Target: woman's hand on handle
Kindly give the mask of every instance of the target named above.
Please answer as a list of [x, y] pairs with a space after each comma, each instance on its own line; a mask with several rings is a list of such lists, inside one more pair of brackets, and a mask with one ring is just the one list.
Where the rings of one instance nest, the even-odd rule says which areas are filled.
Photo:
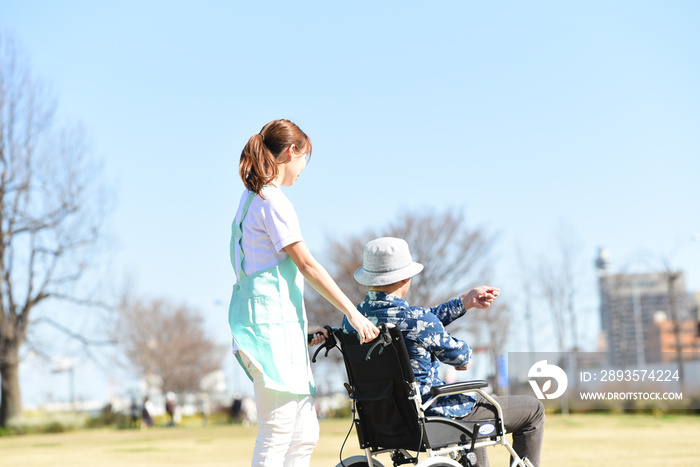
[[308, 326], [308, 334], [313, 336], [311, 340], [308, 343], [309, 346], [314, 346], [318, 345], [322, 343], [326, 340], [328, 336], [328, 332], [325, 328], [318, 326]]
[[378, 328], [363, 315], [355, 309], [353, 314], [348, 314], [348, 320], [353, 327], [357, 332], [360, 338], [361, 343], [369, 342], [378, 336], [379, 332]]

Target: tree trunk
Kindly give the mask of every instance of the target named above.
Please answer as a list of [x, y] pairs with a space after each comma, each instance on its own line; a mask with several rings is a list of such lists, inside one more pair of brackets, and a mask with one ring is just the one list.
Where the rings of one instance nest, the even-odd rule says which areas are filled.
[[677, 361], [679, 369], [679, 380], [681, 393], [685, 389], [684, 375], [684, 362], [682, 350], [682, 334], [681, 330], [682, 326], [682, 321], [678, 309], [676, 297], [675, 284], [678, 277], [678, 273], [670, 272], [667, 276], [669, 297], [668, 297], [671, 314], [674, 326], [676, 341]]
[[22, 403], [19, 382], [19, 365], [18, 350], [13, 350], [14, 355], [7, 355], [5, 356], [9, 363], [4, 363], [0, 364], [1, 393], [0, 408], [0, 427], [6, 427], [15, 418], [20, 417], [22, 410]]

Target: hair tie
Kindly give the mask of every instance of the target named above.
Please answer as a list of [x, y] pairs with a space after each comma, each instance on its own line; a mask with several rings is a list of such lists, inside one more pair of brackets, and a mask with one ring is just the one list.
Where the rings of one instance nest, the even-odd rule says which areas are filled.
[[264, 142], [264, 136], [261, 131], [259, 134], [261, 137]]

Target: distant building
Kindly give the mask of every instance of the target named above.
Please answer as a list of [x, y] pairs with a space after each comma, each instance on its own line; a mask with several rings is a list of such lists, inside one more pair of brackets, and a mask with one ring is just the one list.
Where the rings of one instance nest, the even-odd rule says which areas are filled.
[[675, 323], [667, 317], [665, 313], [659, 311], [654, 318], [654, 321], [647, 332], [646, 351], [647, 363], [668, 363], [676, 360], [677, 345], [680, 335], [681, 349], [685, 360], [691, 360], [700, 359], [700, 322], [693, 319], [686, 320], [681, 322], [679, 331], [677, 334]]
[[[601, 350], [606, 349], [611, 364], [619, 366], [641, 365], [659, 360], [658, 352], [676, 345], [675, 331], [670, 335], [668, 326], [673, 324], [673, 320], [668, 320], [668, 324], [659, 324], [661, 313], [669, 317], [673, 316], [670, 297], [674, 300], [680, 321], [690, 323], [682, 326], [684, 335], [692, 336], [693, 323], [696, 337], [698, 329], [697, 299], [685, 292], [685, 281], [683, 272], [660, 272], [636, 274], [609, 274], [610, 258], [608, 251], [600, 248], [596, 264], [599, 280], [601, 335]], [[684, 346], [689, 337], [681, 337]], [[673, 297], [668, 293], [672, 289]]]

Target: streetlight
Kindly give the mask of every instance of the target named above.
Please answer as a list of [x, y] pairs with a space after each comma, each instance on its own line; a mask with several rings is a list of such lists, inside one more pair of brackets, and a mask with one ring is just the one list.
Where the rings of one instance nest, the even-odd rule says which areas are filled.
[[75, 360], [70, 358], [64, 357], [54, 357], [53, 364], [51, 369], [52, 373], [58, 373], [69, 372], [69, 389], [71, 409], [74, 411], [75, 409], [75, 397], [74, 374]]

